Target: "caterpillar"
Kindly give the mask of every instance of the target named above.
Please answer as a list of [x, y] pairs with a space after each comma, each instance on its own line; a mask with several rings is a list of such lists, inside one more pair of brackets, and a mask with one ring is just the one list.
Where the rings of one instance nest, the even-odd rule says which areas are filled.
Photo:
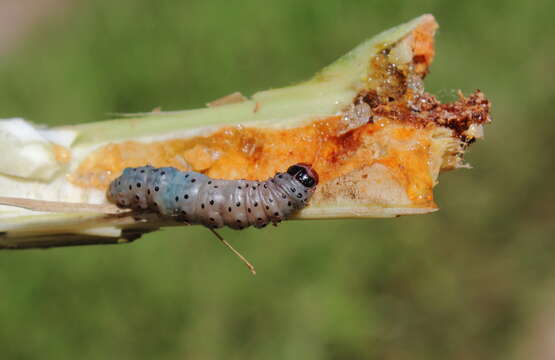
[[276, 224], [289, 217], [292, 213], [305, 207], [313, 194], [318, 183], [318, 174], [309, 164], [299, 163], [289, 167], [285, 173], [277, 172], [275, 176], [263, 181], [213, 179], [203, 174], [192, 171], [181, 171], [172, 167], [155, 168], [149, 165], [125, 169], [121, 175], [111, 182], [107, 192], [107, 197], [110, 202], [115, 203], [118, 207], [141, 211], [153, 211], [164, 217], [172, 217], [189, 224], [200, 224], [211, 229], [220, 228], [224, 226], [239, 230], [251, 226], [262, 228], [271, 223]]

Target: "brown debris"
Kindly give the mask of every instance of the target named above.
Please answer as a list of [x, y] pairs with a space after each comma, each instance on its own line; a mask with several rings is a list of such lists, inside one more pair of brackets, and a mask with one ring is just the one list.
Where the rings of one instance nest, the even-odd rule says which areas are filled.
[[[363, 90], [354, 99], [353, 104], [365, 103], [369, 105], [373, 115], [370, 121], [380, 118], [384, 118], [412, 124], [421, 127], [433, 123], [453, 130], [455, 135], [467, 143], [473, 141], [464, 134], [472, 124], [480, 125], [490, 121], [491, 104], [479, 89], [466, 98], [459, 90], [459, 100], [450, 103], [442, 104], [432, 95], [424, 91], [421, 75], [415, 73], [413, 68], [401, 69], [388, 61], [387, 48], [374, 57], [371, 64], [372, 69], [371, 78], [377, 85], [375, 90]], [[420, 57], [416, 60], [423, 61]]]
[[[387, 118], [409, 123], [420, 127], [424, 127], [432, 123], [452, 129], [455, 135], [463, 140], [467, 140], [464, 134], [472, 124], [480, 125], [491, 121], [490, 116], [491, 104], [480, 90], [477, 90], [469, 96], [465, 98], [461, 93], [459, 100], [450, 103], [442, 104], [432, 95], [425, 93], [410, 101], [403, 100], [383, 103], [376, 106], [374, 99], [372, 109], [375, 116]], [[361, 96], [363, 100], [368, 99], [368, 95], [366, 94]]]

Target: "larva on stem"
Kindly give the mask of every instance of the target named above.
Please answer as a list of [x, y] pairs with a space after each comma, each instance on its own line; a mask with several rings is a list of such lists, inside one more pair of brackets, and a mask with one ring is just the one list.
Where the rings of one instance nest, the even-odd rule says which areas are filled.
[[275, 225], [288, 217], [294, 212], [305, 207], [315, 190], [318, 183], [318, 175], [311, 165], [299, 163], [288, 168], [287, 173], [278, 173], [273, 177], [265, 181], [233, 180], [214, 179], [193, 171], [182, 172], [172, 167], [155, 168], [149, 165], [136, 168], [126, 168], [119, 177], [112, 181], [107, 192], [108, 199], [120, 207], [143, 211], [153, 211], [164, 217], [173, 217], [189, 224], [200, 224], [209, 228], [219, 240], [238, 256], [247, 266], [253, 274], [256, 274], [254, 267], [213, 229], [224, 226], [240, 229], [250, 226], [261, 228], [271, 222]]
[[272, 178], [262, 181], [213, 179], [205, 175], [191, 171], [184, 172], [172, 167], [155, 168], [149, 165], [135, 168], [126, 168], [121, 175], [110, 184], [107, 194], [108, 199], [120, 207], [144, 211], [153, 211], [164, 217], [175, 217], [189, 224], [200, 224], [212, 229], [228, 226], [234, 229], [243, 229], [249, 226], [261, 228], [270, 223], [276, 224], [287, 218], [294, 212], [305, 207], [315, 190], [318, 180], [317, 172], [308, 164], [300, 163], [289, 167], [286, 173], [278, 173]]

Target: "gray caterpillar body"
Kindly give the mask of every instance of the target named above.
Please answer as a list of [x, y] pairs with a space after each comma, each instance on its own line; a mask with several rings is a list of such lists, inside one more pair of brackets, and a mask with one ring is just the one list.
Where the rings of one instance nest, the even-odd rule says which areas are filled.
[[155, 168], [149, 165], [136, 168], [126, 168], [121, 175], [110, 184], [107, 194], [108, 199], [120, 207], [146, 211], [154, 211], [165, 217], [173, 217], [190, 224], [201, 224], [210, 228], [219, 228], [225, 225], [235, 229], [242, 229], [251, 225], [258, 228], [264, 227], [271, 222], [275, 224], [287, 218], [294, 212], [306, 206], [314, 191], [318, 182], [318, 175], [310, 165], [300, 163], [289, 167], [286, 173], [277, 173], [274, 177], [264, 181], [236, 180], [226, 180], [214, 179], [199, 173], [191, 171], [184, 172], [172, 167]]

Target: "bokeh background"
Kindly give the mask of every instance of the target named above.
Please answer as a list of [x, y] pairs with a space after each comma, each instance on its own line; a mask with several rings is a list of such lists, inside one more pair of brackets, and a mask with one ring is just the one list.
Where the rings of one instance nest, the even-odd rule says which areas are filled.
[[475, 144], [466, 158], [475, 168], [443, 174], [435, 196], [442, 210], [430, 215], [374, 220], [291, 222], [265, 230], [223, 231], [223, 235], [254, 262], [259, 273], [255, 278], [202, 227], [163, 230], [130, 245], [0, 253], [0, 358], [5, 359], [98, 359], [103, 358], [168, 359], [555, 359], [555, 225], [554, 164], [555, 38], [553, 2], [456, 1], [275, 1], [269, 2], [110, 0], [82, 1], [58, 0], [0, 0], [0, 118], [19, 116], [52, 126], [106, 119], [110, 113], [148, 111], [156, 107], [169, 110], [197, 107], [236, 90], [248, 94], [266, 88], [283, 86], [308, 77], [368, 37], [424, 13], [434, 13], [441, 27], [437, 35], [437, 56], [426, 81], [427, 89], [445, 100], [453, 99], [456, 88], [468, 93], [478, 87], [492, 100], [494, 122], [487, 127], [486, 140]]

